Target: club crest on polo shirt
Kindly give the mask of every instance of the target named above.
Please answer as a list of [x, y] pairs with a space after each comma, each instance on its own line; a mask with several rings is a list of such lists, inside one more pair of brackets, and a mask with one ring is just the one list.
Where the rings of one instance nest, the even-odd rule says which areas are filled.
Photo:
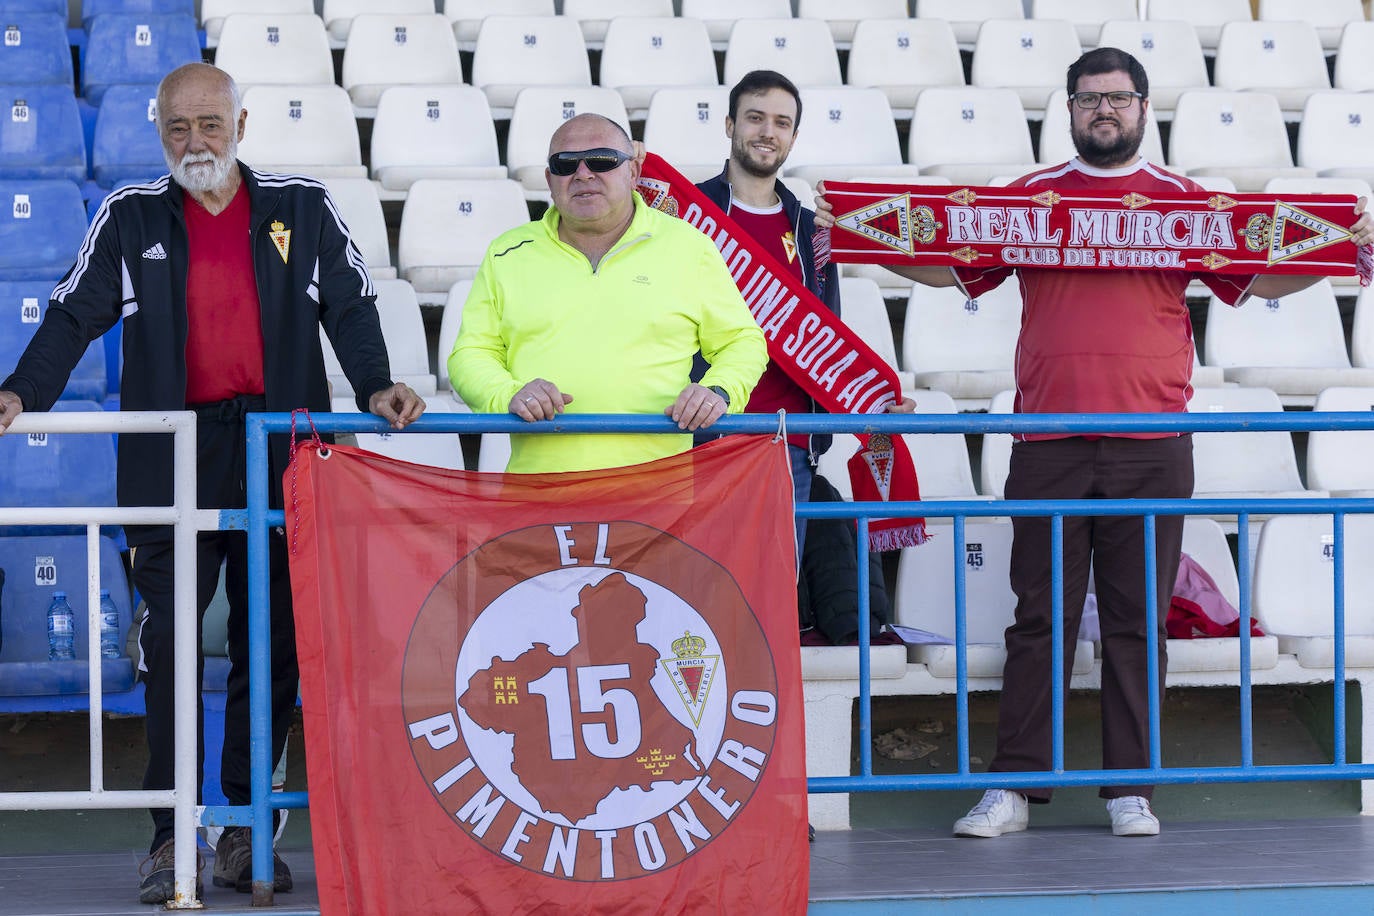
[[[498, 535], [464, 557], [437, 582], [418, 615], [407, 645], [402, 687], [406, 735], [420, 776], [452, 824], [496, 858], [548, 876], [587, 882], [627, 881], [672, 867], [727, 832], [751, 799], [771, 756], [777, 722], [777, 675], [763, 631], [731, 573], [667, 532], [634, 522], [613, 521], [534, 526]], [[457, 638], [457, 652], [434, 651]]]
[[793, 231], [789, 230], [781, 235], [781, 243], [786, 255], [788, 264], [790, 264], [795, 260], [797, 253], [797, 246]]
[[269, 235], [276, 249], [280, 255], [284, 264], [288, 261], [291, 232], [280, 220], [274, 220], [270, 225]]

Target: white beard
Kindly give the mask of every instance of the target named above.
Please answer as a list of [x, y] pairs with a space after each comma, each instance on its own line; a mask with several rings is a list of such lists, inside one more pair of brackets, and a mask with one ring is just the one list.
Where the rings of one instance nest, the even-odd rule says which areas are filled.
[[[231, 169], [236, 167], [237, 143], [231, 139], [223, 157], [218, 159], [208, 151], [197, 153], [187, 153], [178, 161], [174, 162], [168, 159], [169, 170], [174, 180], [185, 189], [194, 193], [207, 193], [223, 188], [228, 184]], [[210, 163], [209, 167], [190, 167], [199, 163]]]

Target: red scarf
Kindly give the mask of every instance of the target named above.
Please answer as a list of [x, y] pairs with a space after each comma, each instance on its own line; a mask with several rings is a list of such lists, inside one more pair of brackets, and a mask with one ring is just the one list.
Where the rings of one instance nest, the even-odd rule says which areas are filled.
[[1374, 279], [1374, 246], [1356, 247], [1350, 231], [1356, 200], [1354, 195], [1267, 195], [1176, 192], [1165, 199], [1134, 194], [982, 187], [958, 188], [839, 182], [825, 186], [837, 220], [829, 241], [835, 262], [935, 266], [1175, 269], [1206, 273], [1268, 273], [1342, 276], [1359, 275], [1362, 286]]
[[[764, 331], [770, 359], [829, 413], [877, 414], [901, 399], [900, 383], [895, 372], [858, 336], [703, 193], [664, 160], [650, 152], [645, 159], [638, 190], [649, 206], [682, 218], [709, 236], [717, 245], [755, 319]], [[847, 463], [855, 501], [920, 500], [914, 465], [902, 437], [883, 434], [859, 434], [861, 448]], [[870, 519], [869, 542], [870, 550], [891, 550], [923, 543], [927, 536], [922, 518]]]

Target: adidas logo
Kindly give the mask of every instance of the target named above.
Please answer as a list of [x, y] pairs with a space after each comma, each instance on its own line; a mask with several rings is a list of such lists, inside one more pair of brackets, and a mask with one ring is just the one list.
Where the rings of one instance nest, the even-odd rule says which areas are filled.
[[143, 252], [142, 257], [146, 259], [155, 260], [166, 260], [168, 256], [160, 242], [154, 245]]

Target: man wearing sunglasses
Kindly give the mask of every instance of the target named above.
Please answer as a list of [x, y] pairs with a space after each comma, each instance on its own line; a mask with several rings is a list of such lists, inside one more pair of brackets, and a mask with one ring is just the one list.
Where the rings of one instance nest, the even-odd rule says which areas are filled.
[[[674, 454], [691, 447], [690, 432], [711, 426], [725, 412], [741, 412], [768, 359], [764, 339], [711, 240], [684, 221], [650, 209], [634, 191], [639, 172], [626, 131], [601, 115], [583, 114], [566, 121], [552, 136], [546, 174], [553, 205], [542, 218], [501, 235], [489, 246], [464, 307], [463, 321], [448, 364], [457, 392], [476, 412], [509, 412], [529, 422], [552, 419], [566, 410], [584, 413], [661, 413], [673, 419], [684, 435], [512, 435], [510, 472], [546, 472], [623, 466]], [[689, 380], [693, 357], [700, 350], [712, 366], [698, 384]]]
[[[1200, 279], [1225, 303], [1238, 306], [1249, 296], [1274, 299], [1316, 283], [1318, 276], [1198, 275], [1177, 271], [1017, 268], [1024, 306], [1016, 359], [1017, 413], [1161, 413], [1186, 411], [1195, 348], [1184, 293], [1191, 279]], [[1104, 769], [1148, 768], [1149, 748], [1144, 528], [1140, 517], [1063, 519], [1063, 671], [1071, 670], [1090, 569], [1095, 576], [1102, 649], [1101, 697]], [[1146, 73], [1134, 56], [1106, 46], [1086, 53], [1070, 66], [1066, 79], [1076, 158], [1018, 179], [1013, 186], [1062, 192], [1135, 192], [1153, 199], [1202, 187], [1139, 158], [1149, 105]], [[1194, 489], [1190, 434], [1130, 433], [1094, 436], [1026, 435], [1015, 442], [1004, 493], [1007, 499], [1188, 498]], [[1052, 578], [1050, 519], [1015, 518], [1010, 580], [1018, 599], [1014, 625], [1008, 629], [996, 753], [989, 769], [997, 772], [1048, 771], [1051, 767]], [[1049, 802], [1050, 788], [993, 789], [953, 827], [957, 836], [990, 837], [1027, 829], [1029, 802]], [[1162, 701], [1167, 659], [1165, 624], [1180, 557], [1183, 517], [1159, 516], [1155, 536], [1159, 691]], [[1160, 832], [1148, 785], [1102, 786], [1114, 836], [1150, 836]], [[902, 268], [896, 272], [932, 287], [958, 286], [972, 300], [1011, 277], [1013, 268]], [[1374, 240], [1361, 199], [1353, 229], [1357, 245]], [[817, 220], [832, 225], [831, 207], [821, 198]]]

